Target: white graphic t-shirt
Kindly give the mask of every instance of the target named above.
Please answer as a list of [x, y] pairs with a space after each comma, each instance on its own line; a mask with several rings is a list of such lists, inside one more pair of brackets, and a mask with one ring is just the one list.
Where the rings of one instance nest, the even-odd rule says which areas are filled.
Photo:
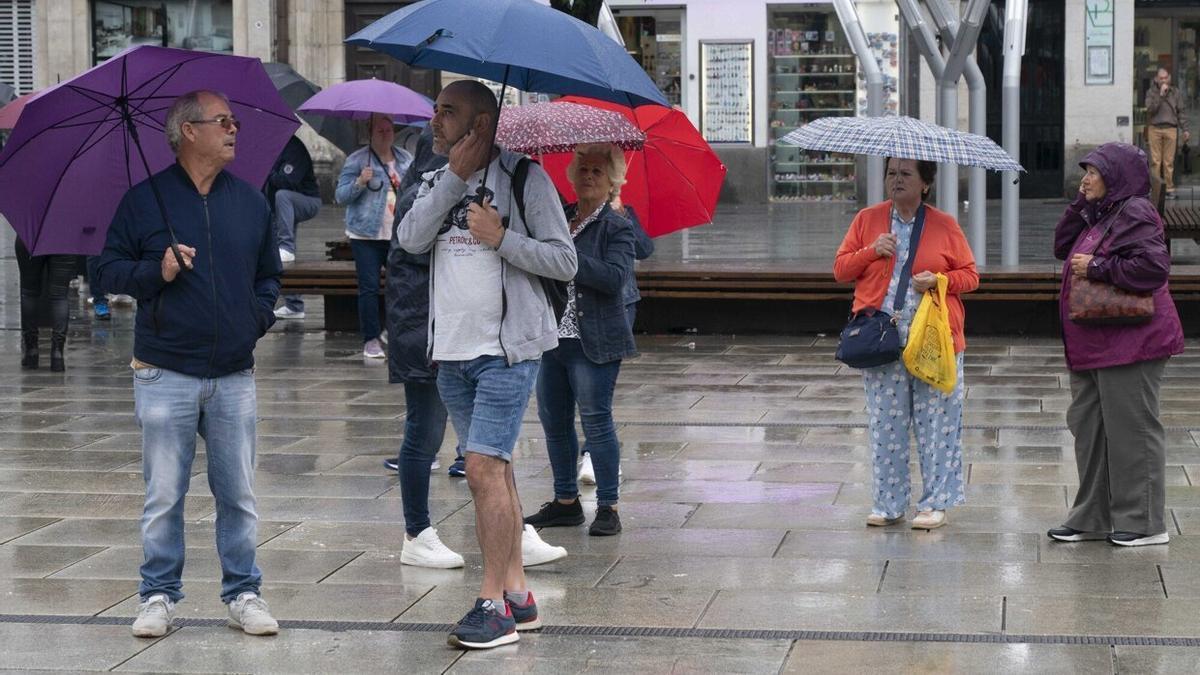
[[[486, 355], [503, 356], [500, 335], [502, 312], [502, 260], [496, 250], [477, 240], [468, 230], [467, 213], [484, 173], [479, 170], [467, 180], [468, 192], [449, 212], [439, 232], [434, 249], [433, 281], [434, 305], [437, 309], [433, 329], [433, 360], [464, 361]], [[486, 194], [491, 199], [494, 193], [495, 177], [502, 171], [495, 160], [489, 172]], [[440, 179], [446, 168], [435, 173], [433, 181]], [[503, 217], [507, 205], [497, 204]]]

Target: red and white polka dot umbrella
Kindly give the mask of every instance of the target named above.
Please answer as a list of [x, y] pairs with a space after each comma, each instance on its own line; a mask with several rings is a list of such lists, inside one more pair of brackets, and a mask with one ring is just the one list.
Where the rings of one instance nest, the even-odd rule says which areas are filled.
[[616, 112], [574, 103], [537, 103], [503, 109], [498, 124], [497, 143], [513, 151], [536, 155], [571, 151], [578, 145], [590, 143], [613, 143], [626, 150], [637, 150], [642, 148], [646, 135], [626, 117]]

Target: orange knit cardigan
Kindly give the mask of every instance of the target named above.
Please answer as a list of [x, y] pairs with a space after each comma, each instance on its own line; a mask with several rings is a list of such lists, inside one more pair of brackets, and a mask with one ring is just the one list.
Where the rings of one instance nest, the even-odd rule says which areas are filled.
[[[966, 345], [963, 333], [964, 309], [959, 295], [975, 290], [980, 282], [972, 253], [959, 224], [946, 213], [927, 205], [923, 230], [912, 269], [914, 275], [926, 271], [945, 274], [948, 279], [947, 300], [956, 354], [963, 351]], [[876, 254], [873, 245], [879, 235], [891, 231], [891, 199], [861, 210], [854, 219], [837, 252], [834, 264], [834, 276], [838, 282], [855, 282], [853, 313], [868, 307], [879, 308], [884, 301], [894, 268], [895, 257], [882, 258]]]

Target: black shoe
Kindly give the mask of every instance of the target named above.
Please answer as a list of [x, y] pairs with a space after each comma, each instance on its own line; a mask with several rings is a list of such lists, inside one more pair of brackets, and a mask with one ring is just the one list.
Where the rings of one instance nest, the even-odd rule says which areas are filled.
[[1107, 538], [1107, 533], [1079, 531], [1064, 525], [1048, 530], [1047, 535], [1052, 539], [1064, 542], [1077, 542], [1084, 541], [1103, 540]]
[[1133, 547], [1163, 544], [1169, 543], [1169, 535], [1167, 532], [1151, 535], [1127, 532], [1114, 532], [1107, 537], [1109, 543], [1120, 546]]
[[37, 329], [32, 331], [22, 331], [23, 349], [21, 364], [22, 369], [37, 369], [39, 365], [38, 332]]
[[448, 475], [451, 477], [466, 477], [465, 457], [459, 456], [458, 455], [454, 461], [448, 469]]
[[399, 469], [398, 460], [397, 458], [388, 458], [383, 461], [384, 467], [393, 472], [398, 472]]
[[622, 529], [618, 512], [610, 506], [598, 506], [596, 516], [589, 529], [589, 536], [611, 536], [620, 533]]
[[65, 346], [65, 334], [61, 335], [53, 335], [51, 340], [50, 363], [50, 368], [52, 372], [65, 372], [64, 350]]
[[571, 504], [563, 504], [556, 500], [544, 503], [538, 512], [524, 519], [524, 523], [538, 527], [569, 526], [575, 526], [585, 523], [585, 518], [581, 504], [577, 497]]

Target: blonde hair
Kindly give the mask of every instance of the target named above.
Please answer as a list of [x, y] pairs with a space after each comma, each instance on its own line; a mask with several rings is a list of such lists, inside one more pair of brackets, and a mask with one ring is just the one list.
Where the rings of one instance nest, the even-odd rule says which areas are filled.
[[578, 179], [577, 171], [580, 159], [584, 157], [602, 156], [607, 160], [608, 168], [607, 175], [612, 185], [609, 196], [610, 201], [619, 197], [622, 187], [625, 183], [627, 168], [624, 153], [618, 146], [610, 143], [593, 143], [577, 145], [566, 171], [568, 179], [574, 187]]

